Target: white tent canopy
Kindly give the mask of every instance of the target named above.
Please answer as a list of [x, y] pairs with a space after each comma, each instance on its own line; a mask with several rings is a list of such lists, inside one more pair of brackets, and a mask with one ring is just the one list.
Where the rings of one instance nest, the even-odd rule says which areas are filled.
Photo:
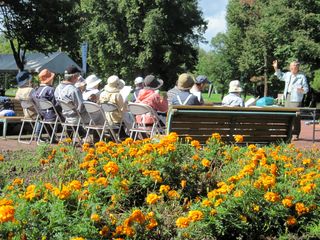
[[[73, 65], [82, 70], [66, 53], [62, 52], [55, 52], [47, 55], [40, 53], [30, 53], [26, 54], [26, 59], [25, 70], [39, 72], [43, 69], [47, 69], [55, 73], [63, 73], [68, 66]], [[13, 55], [9, 54], [0, 54], [0, 72], [14, 72], [18, 71], [18, 69], [15, 61]]]

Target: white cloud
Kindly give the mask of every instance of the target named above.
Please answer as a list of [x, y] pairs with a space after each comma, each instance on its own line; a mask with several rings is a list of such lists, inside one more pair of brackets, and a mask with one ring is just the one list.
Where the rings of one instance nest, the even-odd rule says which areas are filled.
[[208, 42], [208, 44], [204, 44], [200, 43], [200, 47], [206, 50], [210, 50], [210, 42], [212, 38], [212, 37], [216, 36], [217, 33], [226, 31], [226, 22], [225, 18], [226, 14], [226, 8], [228, 1], [229, 0], [214, 0], [216, 1], [208, 0], [200, 0], [199, 3], [202, 10], [204, 14], [204, 18], [208, 21], [208, 27], [204, 35], [205, 38]]

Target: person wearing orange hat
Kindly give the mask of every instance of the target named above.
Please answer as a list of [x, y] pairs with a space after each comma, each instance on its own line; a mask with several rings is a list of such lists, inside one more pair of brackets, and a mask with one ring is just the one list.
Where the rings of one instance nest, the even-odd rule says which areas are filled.
[[[56, 107], [59, 112], [60, 110], [59, 106], [57, 103], [54, 96], [54, 92], [55, 90], [53, 86], [54, 76], [55, 78], [55, 73], [52, 72], [47, 69], [43, 69], [39, 74], [38, 76], [40, 83], [39, 87], [36, 89], [32, 97], [35, 103], [38, 104], [38, 103], [40, 99], [45, 100], [52, 102], [55, 107]], [[53, 109], [49, 109], [41, 112], [40, 113], [46, 121], [53, 121], [56, 119], [56, 115], [54, 110]], [[39, 132], [40, 128], [38, 126], [35, 134], [39, 134]], [[50, 129], [49, 127], [48, 130]]]

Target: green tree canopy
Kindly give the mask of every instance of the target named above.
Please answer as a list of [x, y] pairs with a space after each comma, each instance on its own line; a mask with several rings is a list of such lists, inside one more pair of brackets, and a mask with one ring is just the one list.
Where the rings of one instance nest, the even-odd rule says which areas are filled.
[[177, 78], [177, 74], [187, 71], [192, 71], [197, 63], [197, 44], [202, 39], [202, 35], [206, 28], [206, 24], [198, 7], [198, 2], [195, 0], [157, 0], [153, 1], [131, 0], [82, 0], [81, 5], [81, 9], [85, 14], [86, 24], [82, 32], [82, 39], [89, 42], [89, 63], [91, 70], [99, 74], [107, 75], [116, 74], [128, 81], [139, 75], [155, 74], [164, 79], [167, 87], [173, 86]]
[[71, 53], [75, 53], [75, 49], [79, 48], [77, 31], [81, 20], [75, 7], [77, 6], [78, 1], [70, 0], [30, 0], [26, 1], [22, 0], [5, 0], [0, 2], [0, 30], [9, 41], [16, 62], [19, 69], [23, 70], [24, 66], [25, 56], [26, 51], [38, 51], [44, 53], [55, 51], [60, 48], [62, 50]]

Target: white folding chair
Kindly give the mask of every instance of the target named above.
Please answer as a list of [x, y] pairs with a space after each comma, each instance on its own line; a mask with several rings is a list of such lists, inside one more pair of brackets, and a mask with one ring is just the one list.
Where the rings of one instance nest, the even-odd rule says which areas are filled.
[[[20, 100], [20, 102], [24, 112], [26, 111], [35, 112], [37, 112], [36, 113], [35, 117], [34, 115], [29, 118], [25, 117], [21, 119], [22, 124], [20, 130], [18, 138], [18, 142], [20, 143], [29, 144], [32, 142], [35, 137], [36, 127], [40, 119], [40, 116], [37, 107], [36, 107], [34, 102], [30, 99], [31, 100]], [[21, 139], [24, 128], [26, 124], [28, 122], [32, 129], [32, 133], [30, 138], [28, 141], [24, 141]]]
[[[158, 115], [154, 109], [148, 105], [140, 103], [129, 103], [128, 105], [128, 109], [131, 114], [132, 114], [133, 118], [133, 122], [132, 127], [129, 131], [130, 131], [130, 137], [136, 140], [136, 139], [138, 135], [141, 140], [143, 137], [141, 133], [143, 133], [147, 134], [151, 138], [156, 134], [160, 134], [163, 132], [160, 123]], [[146, 115], [148, 115], [153, 118], [153, 124], [151, 125], [147, 125], [144, 123], [144, 119]], [[140, 115], [141, 117], [141, 121], [142, 122], [138, 123], [136, 117]]]
[[[39, 99], [37, 103], [38, 109], [40, 113], [44, 111], [53, 110], [56, 116], [55, 119], [50, 120], [46, 120], [46, 119], [42, 117], [39, 122], [41, 125], [39, 135], [37, 140], [37, 144], [40, 144], [40, 139], [43, 129], [45, 129], [46, 133], [49, 135], [50, 139], [50, 144], [52, 144], [53, 140], [57, 138], [56, 135], [59, 123], [61, 126], [62, 122], [60, 116], [57, 110], [51, 101], [46, 100], [42, 99]], [[52, 132], [49, 131], [47, 127], [48, 126], [49, 126]]]
[[90, 117], [90, 123], [84, 127], [87, 129], [85, 140], [86, 141], [90, 133], [90, 130], [95, 130], [98, 134], [100, 138], [100, 142], [103, 138], [104, 134], [108, 131], [110, 135], [115, 142], [119, 142], [119, 135], [115, 133], [114, 129], [115, 130], [118, 130], [118, 134], [119, 132], [119, 126], [109, 124], [105, 114], [105, 111], [113, 111], [117, 109], [117, 106], [108, 104], [103, 104], [103, 108], [101, 105], [88, 101], [85, 101], [83, 104]]
[[81, 142], [81, 136], [79, 135], [79, 131], [80, 127], [84, 127], [84, 122], [83, 124], [81, 115], [77, 109], [77, 108], [72, 102], [68, 102], [63, 100], [57, 100], [57, 101], [63, 110], [63, 111], [70, 112], [70, 111], [75, 112], [77, 116], [75, 117], [77, 118], [76, 122], [68, 122], [68, 120], [69, 119], [65, 118], [65, 121], [62, 122], [62, 130], [60, 140], [61, 141], [62, 141], [64, 136], [65, 138], [69, 137], [67, 131], [67, 130], [71, 128], [73, 132], [72, 139], [73, 145], [75, 145], [77, 139], [78, 139], [80, 144]]
[[[102, 103], [101, 106], [102, 110], [104, 111], [105, 115], [109, 113], [111, 114], [112, 112], [119, 111], [118, 106], [112, 103]], [[121, 141], [120, 138], [120, 132], [122, 127], [124, 123], [123, 115], [121, 119], [119, 125], [117, 124], [110, 123], [110, 120], [108, 123], [110, 127], [114, 129], [118, 129], [117, 136], [119, 141]]]

